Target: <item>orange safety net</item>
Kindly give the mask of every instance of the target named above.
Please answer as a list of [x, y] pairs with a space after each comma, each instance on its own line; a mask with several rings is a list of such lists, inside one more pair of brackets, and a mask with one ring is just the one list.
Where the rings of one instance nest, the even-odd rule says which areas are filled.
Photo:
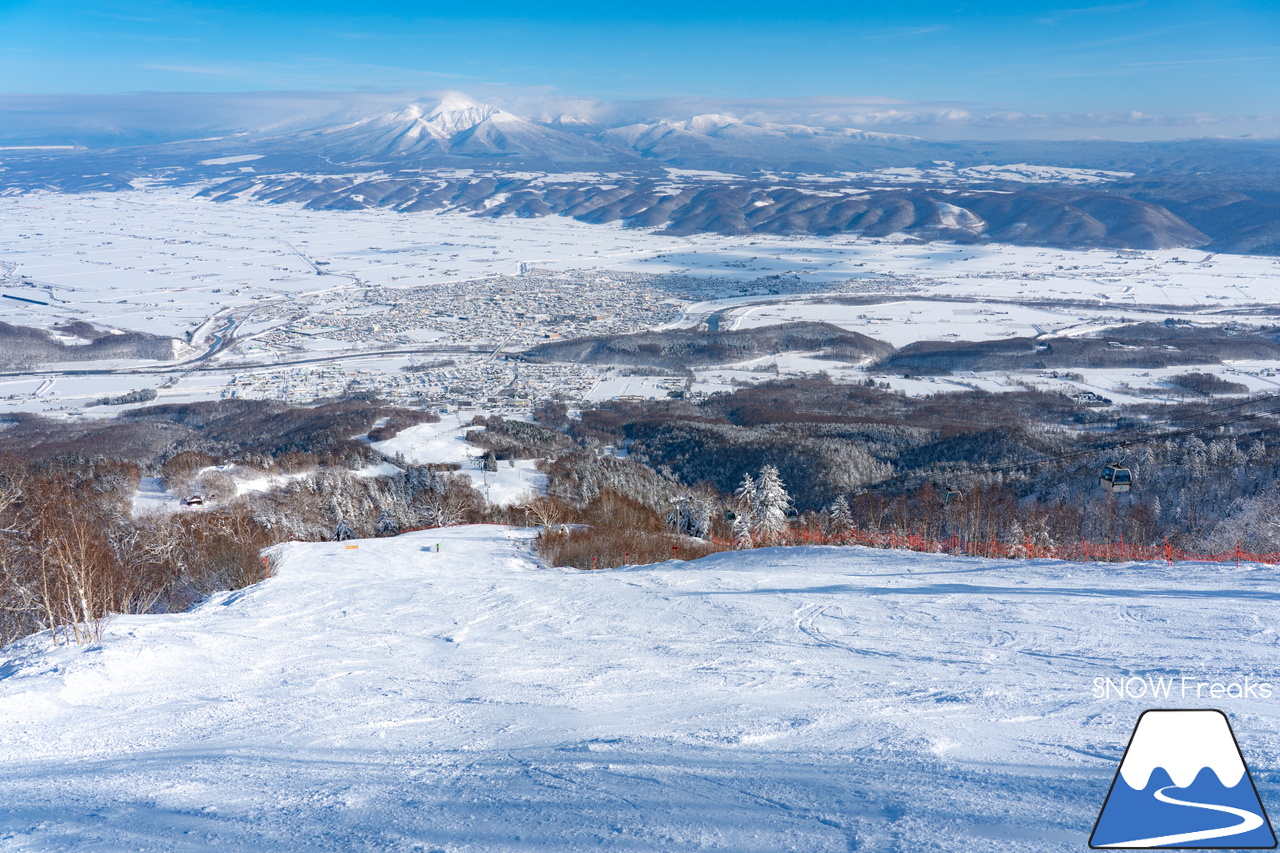
[[749, 545], [716, 537], [709, 539], [717, 551], [764, 547], [811, 545], [858, 545], [876, 548], [978, 557], [1022, 559], [1037, 558], [1076, 561], [1124, 562], [1128, 561], [1205, 562], [1235, 562], [1280, 563], [1280, 553], [1256, 553], [1237, 548], [1217, 553], [1199, 554], [1190, 552], [1168, 545], [1136, 545], [1124, 542], [1100, 543], [1084, 541], [1059, 545], [1041, 545], [1029, 539], [1012, 543], [993, 540], [973, 540], [955, 536], [940, 540], [927, 538], [919, 534], [896, 532], [866, 532], [855, 528], [846, 532], [826, 533], [805, 529], [785, 531], [771, 536], [755, 538]]

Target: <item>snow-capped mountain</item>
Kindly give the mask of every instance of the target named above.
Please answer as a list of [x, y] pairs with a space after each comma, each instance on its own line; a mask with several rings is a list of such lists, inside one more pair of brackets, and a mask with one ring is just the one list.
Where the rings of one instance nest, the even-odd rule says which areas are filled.
[[912, 163], [922, 154], [943, 155], [924, 140], [865, 131], [750, 122], [731, 116], [704, 113], [684, 120], [661, 120], [605, 129], [585, 115], [568, 113], [538, 114], [534, 120], [455, 93], [436, 100], [413, 102], [393, 111], [342, 118], [288, 133], [254, 134], [237, 139], [243, 143], [266, 144], [273, 152], [324, 157], [329, 163], [348, 165], [391, 164], [405, 160], [464, 158], [471, 162], [492, 157], [506, 162], [634, 167], [648, 160], [680, 166], [715, 169], [865, 168]]
[[755, 140], [823, 138], [833, 140], [854, 140], [880, 142], [915, 141], [914, 137], [849, 129], [828, 129], [803, 125], [764, 123], [755, 124], [733, 117], [716, 114], [701, 114], [682, 121], [664, 121], [635, 124], [606, 131], [603, 137], [626, 142], [630, 146], [636, 147], [671, 138], [710, 138]]
[[629, 149], [643, 157], [682, 166], [713, 169], [768, 168], [847, 168], [856, 162], [874, 167], [901, 161], [904, 152], [930, 148], [935, 144], [912, 137], [850, 129], [830, 129], [798, 125], [748, 122], [734, 117], [715, 114], [702, 114], [683, 120], [633, 124], [603, 131], [596, 139], [615, 147]]
[[559, 131], [489, 105], [477, 103], [463, 96], [451, 95], [436, 102], [412, 103], [399, 110], [333, 126], [322, 127], [275, 139], [276, 144], [304, 148], [337, 160], [354, 163], [454, 155], [463, 156], [529, 156], [558, 161], [601, 161], [610, 159], [610, 154], [599, 146], [579, 136]]
[[[457, 94], [399, 105], [383, 100], [375, 112], [345, 113], [182, 141], [78, 153], [7, 155], [0, 190], [118, 191], [132, 188], [135, 177], [161, 169], [166, 180], [221, 180], [201, 192], [223, 200], [250, 194], [322, 208], [457, 209], [487, 215], [570, 215], [594, 222], [617, 221], [641, 227], [666, 227], [675, 232], [857, 234], [1036, 245], [1151, 249], [1203, 245], [1222, 252], [1280, 252], [1280, 206], [1264, 195], [1253, 197], [1257, 174], [1280, 168], [1280, 148], [1268, 143], [1242, 147], [1238, 141], [1133, 144], [1098, 142], [946, 142], [851, 129], [762, 122], [719, 113], [624, 119], [632, 123], [616, 127], [588, 102], [563, 104], [525, 116]], [[489, 171], [488, 183], [452, 195], [456, 169]], [[533, 175], [558, 176], [512, 190]]]

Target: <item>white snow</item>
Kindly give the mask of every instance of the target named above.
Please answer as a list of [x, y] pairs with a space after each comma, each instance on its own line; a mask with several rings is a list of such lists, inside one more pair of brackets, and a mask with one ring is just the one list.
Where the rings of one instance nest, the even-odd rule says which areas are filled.
[[892, 184], [919, 184], [961, 185], [983, 180], [1029, 183], [1059, 183], [1077, 185], [1098, 183], [1133, 177], [1131, 172], [1025, 164], [983, 165], [960, 167], [950, 161], [935, 161], [927, 167], [895, 167], [863, 172], [846, 172], [839, 176], [812, 176], [814, 181], [853, 180], [871, 180]]
[[237, 155], [208, 159], [200, 161], [200, 165], [226, 165], [254, 161], [262, 158], [266, 155], [248, 154], [250, 155]]
[[499, 461], [497, 472], [485, 472], [479, 463], [484, 451], [464, 440], [468, 431], [483, 431], [484, 427], [473, 426], [458, 416], [447, 416], [441, 422], [415, 425], [402, 430], [390, 439], [371, 443], [373, 447], [388, 456], [402, 455], [406, 461], [414, 464], [453, 463], [461, 465], [461, 472], [471, 479], [473, 487], [481, 492], [489, 503], [499, 506], [520, 504], [546, 491], [546, 475], [536, 470], [536, 460]]
[[[668, 324], [681, 309], [689, 327], [724, 309], [724, 328], [817, 318], [900, 345], [918, 340], [1064, 334], [1171, 317], [1220, 324], [1227, 310], [1238, 323], [1270, 324], [1266, 310], [1280, 284], [1280, 263], [1271, 257], [1212, 254], [1185, 249], [1143, 252], [909, 243], [876, 239], [753, 235], [751, 239], [705, 234], [684, 237], [562, 218], [490, 220], [451, 213], [406, 215], [386, 210], [308, 211], [297, 206], [192, 199], [190, 187], [147, 186], [133, 193], [0, 197], [0, 290], [35, 302], [0, 298], [0, 320], [49, 330], [71, 319], [91, 318], [100, 328], [138, 330], [190, 341], [201, 353], [228, 338], [233, 344], [204, 363], [206, 369], [177, 375], [152, 370], [156, 362], [99, 362], [122, 372], [96, 376], [65, 374], [45, 388], [39, 375], [0, 376], [0, 408], [65, 413], [106, 395], [152, 387], [162, 404], [235, 395], [303, 402], [341, 392], [351, 377], [378, 385], [399, 401], [417, 400], [431, 376], [403, 377], [398, 358], [360, 355], [363, 349], [464, 349], [480, 341], [517, 350], [547, 335], [615, 333]], [[593, 313], [615, 319], [566, 323], [544, 310], [512, 327], [507, 306], [486, 307], [495, 290], [488, 276], [525, 274], [536, 289], [562, 273], [582, 282], [598, 274]], [[513, 371], [466, 351], [429, 357], [455, 359], [458, 373], [484, 385], [483, 400], [514, 379]], [[424, 310], [411, 317], [402, 311], [383, 327], [364, 322], [370, 286], [395, 290]], [[602, 377], [596, 397], [617, 386], [588, 364], [556, 370], [553, 387], [581, 397]], [[614, 273], [687, 274], [697, 281], [675, 296], [664, 285], [609, 281]], [[551, 386], [542, 369], [522, 369], [534, 400]], [[1106, 386], [1140, 377], [1086, 377], [1098, 393], [1119, 400]], [[438, 285], [472, 301], [442, 305], [429, 292]], [[1240, 380], [1254, 389], [1270, 384], [1265, 364]], [[888, 304], [831, 304], [831, 297], [895, 298]], [[974, 227], [949, 206], [941, 206], [938, 222]], [[490, 324], [456, 321], [458, 313]], [[708, 388], [721, 380], [699, 377]]]
[[[0, 651], [0, 850], [473, 851], [1068, 851], [1083, 850], [1135, 721], [1152, 699], [1095, 699], [1093, 678], [1157, 674], [1278, 681], [1279, 570], [1245, 565], [1107, 565], [990, 561], [846, 548], [773, 549], [717, 555], [700, 561], [586, 573], [540, 565], [524, 532], [495, 527], [461, 527], [351, 543], [291, 544], [278, 549], [279, 576], [179, 615], [117, 617], [100, 646], [53, 648], [38, 635]], [[1178, 705], [1228, 711], [1266, 801], [1274, 793], [1280, 735], [1274, 699], [1188, 699]]]
[[163, 477], [141, 477], [136, 493], [132, 496], [131, 511], [134, 517], [152, 514], [171, 514], [182, 510], [184, 506], [180, 497], [166, 488]]

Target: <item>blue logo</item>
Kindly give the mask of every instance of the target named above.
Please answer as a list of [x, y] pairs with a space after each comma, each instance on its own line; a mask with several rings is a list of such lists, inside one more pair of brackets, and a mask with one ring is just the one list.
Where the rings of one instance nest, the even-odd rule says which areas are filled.
[[1091, 836], [1090, 848], [1203, 849], [1273, 849], [1277, 842], [1225, 713], [1214, 710], [1147, 710], [1140, 717]]

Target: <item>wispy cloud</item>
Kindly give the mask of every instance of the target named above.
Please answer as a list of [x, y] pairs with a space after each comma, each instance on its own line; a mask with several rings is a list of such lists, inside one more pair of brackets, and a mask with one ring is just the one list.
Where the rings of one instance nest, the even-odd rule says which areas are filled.
[[128, 15], [101, 9], [84, 8], [80, 10], [81, 13], [92, 16], [131, 23], [158, 24], [164, 23], [163, 19], [136, 15]]
[[1226, 57], [1174, 60], [1149, 61], [1143, 62], [1119, 63], [1123, 67], [1173, 66], [1224, 63], [1242, 63], [1266, 61], [1276, 61], [1280, 56], [1267, 56], [1255, 57], [1233, 56]]
[[[1270, 135], [1280, 130], [1280, 115], [1225, 116], [1199, 113], [1176, 115], [1134, 110], [1107, 112], [1060, 112], [1019, 109], [1009, 105], [956, 102], [916, 102], [878, 96], [746, 99], [732, 100], [690, 97], [629, 101], [574, 97], [547, 87], [522, 87], [495, 82], [448, 83], [474, 97], [535, 120], [550, 121], [561, 115], [580, 116], [602, 126], [682, 119], [713, 112], [751, 123], [865, 129], [942, 139], [1091, 138], [1145, 139], [1219, 135]], [[340, 122], [399, 109], [409, 102], [443, 97], [444, 90], [416, 88], [391, 91], [284, 91], [211, 94], [149, 93], [130, 95], [0, 95], [0, 137], [91, 139], [168, 139], [246, 130], [276, 130]], [[191, 66], [182, 66], [194, 73], [212, 72], [227, 75], [237, 70], [235, 66]]]
[[1181, 31], [1192, 29], [1197, 25], [1191, 23], [1186, 23], [1157, 27], [1136, 29], [1132, 31], [1120, 33], [1103, 38], [1094, 39], [1063, 46], [1053, 46], [1050, 50], [1058, 51], [1063, 48], [1071, 50], [1100, 48], [1121, 45], [1127, 45], [1137, 42], [1145, 42], [1160, 41]]
[[1130, 11], [1146, 7], [1146, 2], [1130, 2], [1132, 3], [1109, 4], [1075, 8], [1056, 10], [1037, 18], [1040, 23], [1051, 24], [1056, 24], [1069, 19], [1085, 16], [1106, 15]]
[[905, 38], [918, 36], [947, 31], [949, 27], [941, 24], [925, 26], [893, 28], [877, 30], [861, 34], [860, 38], [869, 40], [878, 39]]
[[433, 86], [445, 81], [476, 81], [476, 77], [426, 68], [414, 68], [368, 63], [342, 61], [323, 56], [283, 56], [276, 62], [208, 63], [159, 62], [137, 66], [146, 71], [155, 71], [240, 82], [247, 86], [265, 80], [280, 89], [325, 88], [336, 76], [348, 80], [350, 87], [375, 86], [382, 91], [388, 90], [387, 81], [393, 81], [406, 88]]
[[251, 70], [247, 68], [235, 68], [227, 66], [218, 66], [206, 65], [202, 66], [186, 65], [148, 64], [140, 67], [146, 70], [228, 78], [248, 78], [252, 76]]

